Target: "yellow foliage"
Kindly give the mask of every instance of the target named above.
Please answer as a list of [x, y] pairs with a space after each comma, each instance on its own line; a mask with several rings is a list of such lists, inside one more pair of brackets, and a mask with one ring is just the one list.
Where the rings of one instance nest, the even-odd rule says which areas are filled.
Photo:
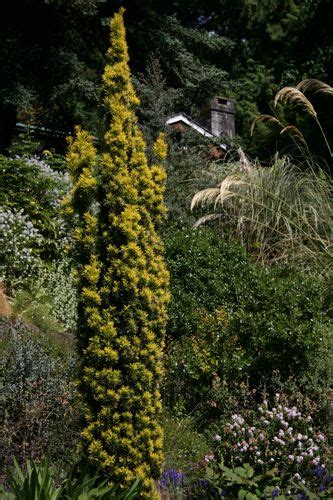
[[104, 102], [108, 127], [104, 137], [105, 145], [96, 169], [96, 153], [91, 136], [77, 127], [75, 139], [69, 139], [69, 151], [67, 156], [74, 185], [68, 205], [78, 219], [75, 235], [77, 266], [77, 282], [80, 296], [79, 311], [79, 348], [84, 359], [80, 387], [87, 400], [87, 425], [83, 433], [83, 444], [87, 457], [93, 465], [100, 468], [116, 482], [128, 484], [138, 477], [144, 481], [143, 498], [157, 498], [153, 480], [158, 477], [162, 463], [162, 431], [157, 420], [161, 407], [159, 387], [162, 374], [162, 353], [167, 313], [169, 276], [163, 258], [163, 247], [156, 229], [167, 215], [163, 200], [165, 177], [163, 163], [168, 152], [163, 133], [158, 137], [154, 147], [155, 165], [149, 166], [146, 155], [146, 146], [135, 117], [135, 107], [140, 103], [131, 82], [122, 9], [111, 19], [111, 44], [103, 77], [105, 93]]

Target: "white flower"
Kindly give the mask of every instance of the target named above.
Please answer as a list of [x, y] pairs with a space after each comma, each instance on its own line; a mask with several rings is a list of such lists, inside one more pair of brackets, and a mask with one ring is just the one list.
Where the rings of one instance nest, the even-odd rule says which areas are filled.
[[216, 441], [221, 441], [221, 439], [222, 439], [220, 435], [216, 434], [213, 439]]

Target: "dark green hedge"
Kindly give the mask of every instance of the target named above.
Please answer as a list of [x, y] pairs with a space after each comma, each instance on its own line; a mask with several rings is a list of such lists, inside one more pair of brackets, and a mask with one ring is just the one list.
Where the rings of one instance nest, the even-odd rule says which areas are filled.
[[277, 266], [266, 270], [253, 264], [239, 245], [228, 244], [213, 230], [205, 228], [197, 230], [170, 230], [165, 236], [166, 256], [171, 276], [172, 299], [169, 310], [167, 354], [167, 376], [166, 385], [167, 403], [173, 405], [181, 403], [186, 411], [191, 411], [199, 405], [214, 404], [219, 398], [226, 402], [225, 394], [236, 396], [241, 386], [247, 385], [250, 389], [265, 385], [270, 387], [277, 374], [280, 381], [285, 382], [291, 378], [309, 382], [315, 379], [319, 385], [326, 386], [328, 374], [328, 322], [325, 306], [326, 290], [323, 281], [301, 271]]

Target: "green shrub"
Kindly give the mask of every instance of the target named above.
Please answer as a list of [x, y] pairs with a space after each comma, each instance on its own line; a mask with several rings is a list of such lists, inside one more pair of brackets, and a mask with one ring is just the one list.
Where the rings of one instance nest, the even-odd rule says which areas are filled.
[[324, 305], [326, 292], [323, 281], [318, 278], [315, 282], [313, 276], [305, 274], [298, 270], [276, 267], [268, 270], [259, 269], [256, 278], [251, 284], [251, 294], [248, 301], [231, 316], [229, 328], [240, 340], [243, 346], [250, 356], [248, 373], [252, 382], [257, 384], [262, 379], [269, 378], [271, 373], [277, 370], [285, 381], [290, 376], [310, 376], [318, 373], [323, 379], [323, 383], [327, 383], [329, 354], [329, 326]]
[[50, 260], [54, 258], [59, 258], [68, 242], [66, 227], [60, 213], [61, 200], [69, 192], [70, 182], [67, 174], [53, 169], [48, 165], [47, 161], [34, 157], [23, 157], [7, 158], [0, 155], [0, 206], [3, 211], [22, 212], [27, 219], [38, 231], [42, 238], [42, 245], [40, 251], [41, 256], [45, 259]]
[[69, 459], [78, 439], [78, 417], [80, 409], [76, 395], [76, 389], [73, 381], [76, 369], [76, 363], [73, 354], [73, 342], [66, 336], [58, 334], [42, 334], [21, 323], [10, 323], [2, 322], [0, 326], [1, 330], [1, 347], [3, 358], [3, 391], [2, 395], [5, 415], [3, 449], [5, 459], [2, 466], [6, 466], [14, 455], [21, 464], [28, 458], [39, 459], [47, 449], [51, 449], [52, 459], [60, 459], [65, 463]]
[[324, 282], [296, 270], [276, 266], [266, 270], [254, 265], [239, 246], [224, 242], [219, 235], [208, 229], [187, 231], [170, 231], [165, 238], [167, 259], [170, 271], [172, 298], [169, 310], [168, 342], [166, 355], [168, 372], [164, 388], [164, 396], [167, 403], [185, 413], [200, 409], [203, 413], [204, 419], [215, 418], [228, 408], [238, 407], [256, 387], [266, 385], [274, 391], [273, 379], [278, 372], [280, 384], [286, 383], [291, 376], [302, 380], [303, 390], [313, 394], [327, 386], [328, 372], [328, 326], [325, 308], [326, 291]]
[[38, 230], [23, 212], [23, 210], [8, 209], [0, 207], [0, 279], [6, 281], [9, 288], [20, 285], [28, 279], [32, 272], [36, 270], [40, 263], [40, 255], [42, 243], [42, 236]]
[[14, 315], [22, 318], [46, 333], [50, 332], [70, 331], [74, 331], [77, 319], [77, 304], [76, 291], [74, 287], [73, 282], [70, 263], [67, 259], [61, 261], [40, 265], [34, 276], [34, 281], [30, 280], [26, 287], [21, 289], [14, 294], [13, 305], [13, 309]]
[[167, 232], [164, 237], [166, 257], [170, 274], [170, 284], [172, 292], [172, 299], [169, 310], [168, 334], [175, 338], [193, 333], [203, 310], [213, 313], [216, 309], [225, 306], [235, 309], [246, 299], [242, 298], [251, 293], [248, 284], [252, 277], [254, 271], [245, 252], [237, 245], [225, 243], [216, 232], [206, 228], [195, 230], [188, 230], [172, 229]]

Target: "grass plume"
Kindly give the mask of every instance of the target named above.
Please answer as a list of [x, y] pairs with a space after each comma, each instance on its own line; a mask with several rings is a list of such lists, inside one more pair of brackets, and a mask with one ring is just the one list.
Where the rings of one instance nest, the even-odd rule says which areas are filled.
[[292, 87], [284, 87], [277, 93], [274, 99], [274, 107], [276, 107], [279, 102], [284, 103], [288, 103], [296, 105], [294, 106], [300, 106], [304, 110], [310, 114], [313, 118], [317, 119], [317, 114], [312, 104], [306, 97], [298, 88]]
[[264, 167], [255, 161], [248, 170], [241, 169], [239, 162], [228, 165], [225, 177], [217, 188], [205, 189], [194, 196], [191, 206], [192, 210], [199, 206], [205, 208], [212, 207], [213, 211], [196, 221], [196, 227], [218, 218], [222, 232], [225, 237], [237, 237], [244, 246], [255, 255], [258, 261], [294, 260], [299, 257], [313, 259], [329, 258], [331, 264], [333, 257], [332, 239], [333, 221], [333, 212], [330, 180], [323, 171], [315, 172], [311, 170], [304, 172], [290, 162], [289, 158], [276, 156], [270, 167]]
[[308, 92], [314, 94], [321, 94], [332, 95], [333, 97], [333, 87], [319, 80], [315, 79], [304, 79], [295, 87], [299, 90], [304, 93]]

